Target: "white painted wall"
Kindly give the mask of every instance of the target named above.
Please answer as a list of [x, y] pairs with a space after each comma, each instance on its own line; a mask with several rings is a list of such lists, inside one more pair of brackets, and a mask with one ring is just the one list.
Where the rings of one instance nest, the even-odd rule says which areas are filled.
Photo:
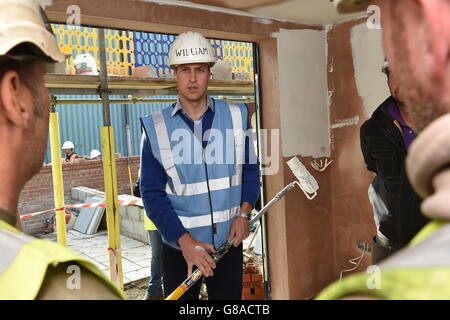
[[384, 61], [384, 51], [382, 45], [382, 30], [376, 29], [370, 30], [364, 22], [352, 28], [351, 33], [351, 40], [356, 84], [358, 92], [362, 99], [366, 117], [370, 117], [373, 112], [390, 94], [387, 84], [387, 76], [380, 71]]
[[295, 156], [330, 157], [329, 117], [328, 98], [326, 40], [326, 31], [300, 30], [282, 30], [274, 35], [278, 40], [278, 55], [279, 75], [281, 127], [282, 154], [285, 158]]

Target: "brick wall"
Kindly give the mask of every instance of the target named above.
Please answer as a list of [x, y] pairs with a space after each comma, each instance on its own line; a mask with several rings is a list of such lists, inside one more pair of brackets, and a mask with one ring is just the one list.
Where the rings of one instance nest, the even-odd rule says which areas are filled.
[[[18, 208], [21, 215], [54, 208], [54, 202], [52, 172], [52, 165], [44, 165], [39, 173], [28, 182], [20, 195]], [[63, 178], [64, 184], [65, 204], [69, 204], [74, 203], [71, 197], [71, 188], [81, 186], [100, 190], [104, 191], [103, 165], [101, 160], [86, 160], [81, 162], [73, 164], [63, 164]], [[136, 182], [140, 160], [139, 156], [134, 157], [126, 158], [117, 158], [116, 162], [118, 189], [118, 194], [130, 194], [130, 184], [128, 170], [128, 163], [130, 163], [132, 181]], [[35, 234], [44, 231], [45, 227], [45, 220], [55, 214], [50, 212], [23, 221], [26, 233]]]

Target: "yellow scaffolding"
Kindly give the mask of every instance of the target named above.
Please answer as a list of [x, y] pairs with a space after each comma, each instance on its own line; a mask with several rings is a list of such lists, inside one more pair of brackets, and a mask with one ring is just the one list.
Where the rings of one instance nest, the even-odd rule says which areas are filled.
[[[50, 135], [51, 151], [52, 167], [53, 187], [55, 208], [59, 208], [64, 207], [64, 189], [60, 151], [60, 137], [59, 130], [58, 115], [55, 111], [56, 101], [53, 97], [52, 100], [50, 118]], [[56, 217], [57, 237], [58, 243], [64, 246], [67, 246], [66, 235], [66, 231], [65, 210], [56, 210]]]

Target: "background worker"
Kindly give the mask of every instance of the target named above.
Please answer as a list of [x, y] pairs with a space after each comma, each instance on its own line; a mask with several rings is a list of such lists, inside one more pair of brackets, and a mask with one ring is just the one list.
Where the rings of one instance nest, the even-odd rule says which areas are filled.
[[[243, 261], [242, 242], [249, 234], [249, 220], [252, 209], [259, 196], [260, 178], [259, 167], [253, 148], [253, 141], [247, 136], [233, 136], [250, 128], [247, 107], [242, 104], [235, 105], [213, 99], [207, 95], [208, 82], [211, 76], [211, 68], [215, 61], [214, 51], [208, 40], [198, 33], [188, 32], [178, 36], [170, 48], [169, 65], [173, 68], [178, 87], [179, 101], [170, 107], [142, 119], [144, 133], [141, 148], [141, 181], [140, 188], [145, 208], [164, 239], [162, 248], [164, 291], [169, 294], [184, 281], [195, 265], [205, 276], [209, 299], [242, 299], [242, 269]], [[217, 265], [207, 252], [212, 252], [233, 237], [235, 245]], [[199, 299], [200, 280], [181, 298], [186, 299]], [[230, 161], [212, 161], [211, 147], [216, 147], [216, 154], [236, 156]], [[180, 143], [170, 140], [178, 135], [183, 137]], [[234, 139], [226, 139], [228, 130]], [[216, 143], [221, 138], [224, 143]], [[181, 146], [184, 151], [176, 150]]]
[[76, 153], [74, 151], [74, 147], [75, 149], [73, 142], [69, 141], [65, 141], [63, 144], [62, 148], [66, 156], [64, 160], [65, 163], [69, 163], [71, 164], [77, 161], [75, 160], [80, 158], [80, 156]]
[[92, 151], [91, 149], [90, 156], [90, 160], [100, 160], [101, 158], [101, 152], [99, 150], [95, 149], [93, 149]]
[[[161, 255], [162, 249], [162, 240], [161, 236], [156, 227], [150, 219], [146, 213], [144, 217], [144, 229], [148, 231], [148, 236], [150, 244], [151, 250], [151, 254], [150, 277], [149, 281], [146, 295], [144, 300], [162, 300], [164, 297], [162, 282], [162, 259]], [[139, 169], [138, 178], [135, 188], [133, 190], [133, 195], [137, 197], [141, 197], [140, 188], [140, 171]]]
[[[122, 292], [104, 276], [102, 272], [90, 262], [64, 247], [53, 242], [36, 239], [21, 232], [22, 227], [17, 209], [19, 194], [24, 186], [41, 168], [45, 153], [48, 136], [49, 116], [49, 103], [48, 92], [44, 85], [45, 63], [64, 62], [64, 56], [59, 49], [44, 12], [37, 4], [35, 0], [0, 0], [0, 68], [0, 147], [3, 159], [0, 163], [0, 300], [21, 299], [114, 299], [125, 298]], [[78, 280], [73, 278], [75, 272], [79, 274]], [[23, 152], [26, 145], [28, 152]]]
[[389, 64], [386, 59], [382, 70], [387, 76], [391, 96], [384, 101], [375, 111], [369, 119], [365, 121], [360, 130], [361, 149], [368, 170], [377, 174], [369, 188], [369, 198], [372, 204], [377, 230], [377, 234], [373, 237], [372, 248], [372, 262], [375, 264], [409, 243], [413, 236], [429, 221], [420, 211], [421, 198], [414, 191], [406, 176], [405, 160], [408, 148], [417, 136], [412, 127], [410, 117], [401, 98], [402, 93], [398, 84], [398, 77], [390, 71]]
[[409, 149], [406, 164], [408, 177], [414, 189], [424, 200], [421, 207], [423, 214], [433, 220], [419, 232], [408, 247], [401, 250], [381, 263], [376, 273], [363, 273], [350, 276], [330, 286], [319, 295], [318, 299], [338, 299], [342, 298], [355, 299], [450, 299], [450, 206], [448, 201], [450, 190], [450, 62], [450, 0], [386, 0], [374, 1], [340, 0], [341, 9], [365, 10], [368, 4], [380, 5], [383, 28], [383, 42], [386, 55], [393, 73], [399, 77], [398, 83], [406, 109], [411, 118], [413, 129], [419, 134]]

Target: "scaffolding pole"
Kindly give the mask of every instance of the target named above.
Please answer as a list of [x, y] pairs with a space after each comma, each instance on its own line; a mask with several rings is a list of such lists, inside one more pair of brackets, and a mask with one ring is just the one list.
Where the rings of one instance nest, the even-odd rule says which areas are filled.
[[106, 212], [107, 218], [108, 240], [109, 247], [108, 247], [110, 266], [110, 278], [117, 286], [123, 290], [123, 282], [122, 259], [120, 247], [120, 216], [118, 204], [118, 196], [117, 179], [115, 157], [114, 130], [111, 124], [110, 113], [110, 107], [107, 70], [105, 46], [105, 35], [103, 27], [98, 29], [100, 53], [100, 78], [101, 82], [100, 89], [100, 95], [102, 100], [103, 118], [104, 125], [101, 129], [103, 163], [104, 179], [106, 199]]
[[[51, 151], [52, 169], [53, 187], [55, 208], [60, 208], [64, 207], [64, 190], [61, 159], [60, 154], [60, 138], [58, 116], [56, 112], [56, 98], [52, 95], [49, 129], [50, 127], [50, 137]], [[57, 238], [58, 243], [64, 246], [67, 246], [66, 235], [66, 230], [65, 209], [57, 210], [55, 214], [56, 218]]]

